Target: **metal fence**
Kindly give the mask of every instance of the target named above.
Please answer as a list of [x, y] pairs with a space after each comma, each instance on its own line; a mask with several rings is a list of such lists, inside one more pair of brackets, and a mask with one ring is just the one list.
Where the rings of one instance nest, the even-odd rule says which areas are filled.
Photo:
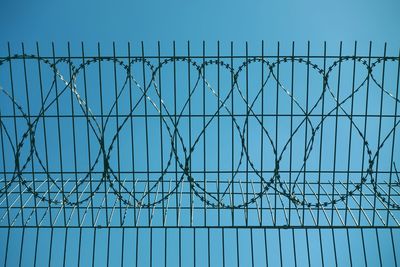
[[142, 43], [138, 50], [126, 45], [123, 51], [114, 44], [107, 54], [99, 47], [89, 52], [83, 46], [70, 48], [57, 55], [54, 44], [43, 52], [38, 45], [27, 52], [24, 46], [14, 54], [9, 44], [0, 59], [0, 120], [1, 154], [0, 225], [3, 263], [8, 266], [25, 265], [94, 265], [215, 266], [312, 265], [397, 266], [399, 241], [400, 175], [396, 165], [400, 160], [398, 123], [400, 55], [387, 55], [387, 47], [376, 57], [371, 43], [365, 54], [359, 54], [355, 43], [352, 53], [345, 53], [341, 43], [334, 55], [328, 53], [326, 44], [316, 53], [312, 53], [310, 43], [298, 50], [294, 44], [284, 52], [277, 46], [271, 49], [262, 43], [257, 53], [250, 53], [247, 44], [237, 53], [232, 42], [222, 50], [219, 43], [210, 50], [205, 43], [194, 53], [189, 44], [178, 53], [174, 43], [168, 53], [162, 52], [160, 43], [149, 54]]

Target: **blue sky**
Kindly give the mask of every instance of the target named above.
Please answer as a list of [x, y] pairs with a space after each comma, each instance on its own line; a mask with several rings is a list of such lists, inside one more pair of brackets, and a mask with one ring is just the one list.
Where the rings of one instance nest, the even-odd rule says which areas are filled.
[[107, 42], [116, 41], [120, 43], [137, 41], [154, 42], [158, 40], [169, 42], [173, 40], [180, 42], [188, 40], [195, 42], [206, 40], [211, 43], [218, 40], [240, 42], [244, 41], [255, 42], [262, 40], [288, 42], [292, 41], [303, 42], [309, 40], [313, 42], [336, 42], [340, 41], [349, 42], [356, 40], [363, 42], [373, 41], [378, 42], [388, 41], [395, 46], [400, 45], [399, 19], [400, 2], [393, 0], [375, 1], [371, 0], [337, 1], [320, 1], [316, 0], [294, 1], [272, 1], [252, 0], [248, 1], [224, 0], [187, 1], [183, 0], [155, 1], [146, 1], [93, 1], [26, 1], [2, 1], [0, 12], [0, 41], [24, 42], [45, 42], [54, 41], [58, 43], [83, 41], [88, 42]]

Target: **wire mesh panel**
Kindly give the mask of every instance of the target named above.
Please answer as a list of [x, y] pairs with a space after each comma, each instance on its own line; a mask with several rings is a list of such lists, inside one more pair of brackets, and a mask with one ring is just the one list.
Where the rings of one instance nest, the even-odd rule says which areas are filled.
[[375, 52], [371, 43], [361, 55], [356, 45], [349, 50], [341, 45], [328, 51], [326, 44], [314, 53], [309, 44], [299, 48], [264, 47], [264, 43], [254, 52], [247, 45], [243, 47], [212, 45], [192, 48], [189, 43], [184, 48], [156, 46], [148, 52], [143, 45], [119, 47], [87, 49], [82, 45], [61, 50], [52, 45], [44, 49], [39, 46], [3, 51], [0, 61], [0, 120], [1, 154], [0, 225], [4, 239], [2, 255], [5, 265], [75, 265], [187, 265], [329, 265], [396, 265], [400, 205], [399, 140], [399, 55], [387, 55], [386, 44], [383, 51]]

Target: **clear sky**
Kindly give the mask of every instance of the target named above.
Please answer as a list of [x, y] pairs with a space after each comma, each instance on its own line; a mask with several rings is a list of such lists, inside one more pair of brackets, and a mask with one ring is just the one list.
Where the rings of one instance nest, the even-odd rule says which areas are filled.
[[218, 40], [240, 42], [244, 41], [255, 42], [262, 40], [288, 42], [304, 42], [308, 40], [315, 42], [336, 42], [340, 41], [349, 42], [357, 41], [366, 42], [372, 40], [378, 44], [387, 41], [398, 47], [400, 43], [400, 18], [398, 14], [400, 10], [400, 2], [395, 0], [358, 0], [348, 1], [344, 0], [332, 1], [306, 0], [302, 1], [276, 0], [272, 1], [258, 0], [243, 1], [233, 0], [206, 0], [202, 1], [168, 0], [131, 1], [127, 0], [111, 1], [97, 0], [79, 1], [75, 0], [67, 1], [15, 1], [3, 0], [0, 5], [0, 42], [27, 42], [45, 42], [54, 41], [58, 43], [83, 41], [88, 42], [108, 42], [115, 41], [119, 43], [139, 41], [152, 42], [159, 40], [165, 42], [175, 41], [182, 42], [189, 40], [196, 42], [202, 41], [213, 42]]

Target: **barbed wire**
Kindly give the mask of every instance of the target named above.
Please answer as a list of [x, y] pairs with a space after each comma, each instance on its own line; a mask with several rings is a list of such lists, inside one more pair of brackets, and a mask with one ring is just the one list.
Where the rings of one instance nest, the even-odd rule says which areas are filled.
[[[255, 203], [270, 190], [274, 190], [278, 194], [284, 196], [297, 206], [324, 207], [342, 202], [362, 189], [363, 185], [370, 180], [375, 196], [392, 208], [399, 210], [400, 206], [389, 199], [377, 185], [375, 168], [379, 154], [387, 141], [394, 133], [400, 121], [396, 118], [390, 131], [381, 140], [374, 151], [363, 132], [353, 119], [351, 114], [344, 107], [370, 80], [386, 95], [396, 102], [400, 102], [399, 98], [384, 88], [374, 75], [373, 71], [378, 65], [388, 61], [399, 62], [398, 58], [379, 57], [371, 64], [367, 59], [353, 56], [342, 56], [325, 69], [307, 59], [296, 57], [282, 57], [270, 62], [261, 57], [250, 57], [235, 68], [222, 60], [217, 59], [200, 62], [188, 57], [172, 57], [155, 64], [144, 57], [127, 60], [109, 57], [90, 58], [77, 66], [70, 58], [61, 58], [52, 62], [48, 59], [35, 55], [19, 54], [0, 60], [0, 67], [13, 60], [25, 59], [36, 60], [48, 67], [54, 74], [55, 78], [41, 104], [40, 110], [36, 116], [28, 115], [14, 95], [1, 84], [0, 91], [21, 114], [26, 123], [27, 128], [20, 139], [9, 132], [1, 119], [1, 127], [11, 147], [15, 165], [12, 176], [0, 190], [0, 198], [6, 195], [8, 190], [13, 183], [18, 182], [26, 188], [27, 192], [40, 201], [55, 205], [78, 206], [90, 200], [100, 192], [100, 188], [103, 183], [108, 183], [113, 193], [125, 206], [147, 208], [153, 207], [167, 200], [172, 194], [176, 193], [186, 178], [194, 195], [208, 206], [215, 208], [240, 209]], [[361, 171], [361, 180], [339, 197], [330, 196], [329, 201], [311, 201], [306, 198], [305, 192], [297, 192], [296, 189], [301, 173], [305, 171], [307, 162], [314, 148], [316, 135], [320, 132], [327, 118], [340, 111], [350, 122], [351, 126], [362, 141], [363, 149], [366, 153], [367, 167]], [[46, 117], [45, 113], [68, 91], [73, 94], [99, 146], [96, 156], [87, 173], [67, 192], [50, 173], [39, 153], [35, 137], [40, 119]], [[167, 161], [155, 183], [143, 190], [141, 198], [124, 184], [118, 173], [110, 164], [112, 152], [121, 132], [143, 101], [149, 102], [160, 118], [170, 140], [170, 148]], [[193, 155], [206, 131], [213, 121], [223, 110], [231, 119], [234, 130], [239, 137], [241, 146], [239, 159], [225, 190], [215, 193], [209, 192], [193, 174], [190, 168]], [[100, 123], [78, 89], [77, 82], [79, 75], [89, 66], [103, 61], [112, 63], [121, 68], [126, 74], [121, 87], [110, 109], [106, 115], [104, 123]], [[280, 150], [272, 135], [254, 110], [254, 106], [269, 82], [275, 82], [301, 112], [303, 117]], [[162, 97], [157, 80], [159, 71], [166, 66], [180, 62], [187, 64], [198, 75], [180, 111], [171, 111]], [[322, 90], [315, 103], [309, 108], [304, 108], [289, 89], [285, 88], [275, 71], [279, 66], [290, 63], [304, 65], [321, 77], [323, 84]], [[218, 100], [218, 107], [209, 117], [204, 126], [189, 145], [180, 131], [180, 123], [183, 116], [200, 84], [204, 84], [208, 91]], [[257, 168], [250, 154], [246, 136], [249, 123], [249, 117], [254, 118], [261, 128], [271, 147], [272, 155], [275, 160], [273, 174], [267, 177]], [[367, 74], [348, 96], [341, 100], [330, 87], [329, 78], [334, 69], [349, 60], [365, 68]], [[281, 179], [280, 165], [292, 142], [302, 127], [309, 127], [311, 132], [307, 138], [301, 166], [289, 189]], [[223, 200], [226, 195], [231, 193], [231, 187], [241, 167], [245, 162], [260, 180], [262, 189], [251, 198], [239, 204], [227, 203]], [[113, 134], [110, 143], [106, 144], [106, 129], [111, 117], [124, 93], [132, 83], [142, 95], [131, 108], [128, 114], [120, 115], [124, 118]], [[239, 84], [239, 76], [252, 64], [265, 64], [266, 77], [253, 100], [249, 101]], [[61, 199], [51, 198], [50, 192], [42, 194], [29, 184], [30, 180], [24, 176], [24, 172], [35, 157], [47, 179], [61, 195]], [[210, 66], [218, 66], [228, 71], [233, 80], [229, 90], [223, 98], [206, 78], [205, 69]], [[182, 173], [170, 190], [152, 201], [145, 202], [146, 196], [150, 201], [150, 193], [157, 190], [175, 161]], [[237, 93], [246, 108], [245, 120], [241, 124], [227, 103]], [[151, 72], [151, 79], [146, 85], [142, 85], [135, 79], [132, 69], [135, 64], [141, 64]], [[336, 106], [320, 116], [320, 121], [316, 123], [310, 119], [310, 115], [323, 103], [326, 97], [331, 97]], [[92, 188], [91, 176], [99, 165], [102, 171], [101, 178]], [[58, 67], [62, 64], [67, 64], [71, 71], [68, 79]], [[29, 141], [29, 152], [24, 160], [22, 152]], [[90, 179], [91, 191], [83, 198], [83, 194]], [[63, 83], [64, 87], [58, 91], [56, 87], [57, 79]], [[73, 196], [82, 186], [86, 186], [79, 197]], [[155, 92], [157, 99], [151, 97], [151, 89]], [[398, 173], [394, 162], [395, 174], [398, 180]], [[51, 98], [54, 92], [56, 97]]]

